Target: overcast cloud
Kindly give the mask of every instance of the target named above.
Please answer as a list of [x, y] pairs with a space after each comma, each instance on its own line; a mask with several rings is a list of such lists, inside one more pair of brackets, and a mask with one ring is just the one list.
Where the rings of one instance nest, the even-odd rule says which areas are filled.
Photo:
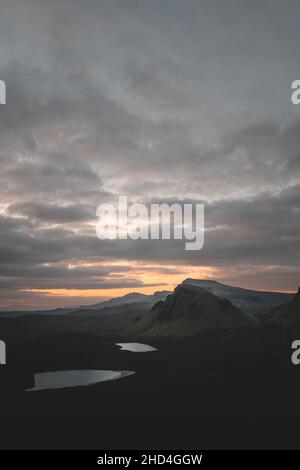
[[[91, 291], [118, 289], [139, 290], [169, 287], [188, 275], [209, 276], [227, 282], [260, 289], [296, 290], [300, 277], [300, 107], [291, 103], [291, 82], [299, 78], [300, 5], [298, 0], [183, 0], [2, 0], [0, 8], [0, 78], [7, 84], [7, 105], [0, 105], [0, 308], [43, 307], [81, 302], [80, 290], [91, 290], [90, 301], [99, 298]], [[100, 202], [114, 201], [122, 193], [139, 202], [185, 201], [206, 203], [206, 237], [203, 251], [188, 253], [181, 241], [99, 241], [95, 234], [95, 209]], [[75, 290], [68, 300], [53, 291], [59, 289]]]

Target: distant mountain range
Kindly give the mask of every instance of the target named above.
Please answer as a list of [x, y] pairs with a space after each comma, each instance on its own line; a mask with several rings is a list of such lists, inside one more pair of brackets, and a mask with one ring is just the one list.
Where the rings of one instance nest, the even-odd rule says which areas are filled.
[[[152, 296], [139, 293], [130, 293], [123, 296], [99, 303], [68, 308], [40, 311], [4, 312], [0, 313], [2, 333], [14, 331], [14, 341], [24, 338], [25, 328], [28, 333], [27, 337], [41, 337], [46, 334], [59, 334], [65, 331], [101, 335], [124, 334], [129, 337], [166, 337], [173, 338], [193, 336], [208, 330], [230, 330], [254, 326], [258, 326], [263, 323], [273, 323], [287, 327], [300, 326], [300, 292], [296, 296], [292, 294], [254, 291], [226, 285], [216, 281], [206, 280], [186, 279], [171, 292], [167, 291], [157, 291]], [[18, 317], [23, 317], [19, 322]]]
[[[180, 284], [179, 292], [183, 292], [182, 288], [189, 287], [195, 287], [201, 289], [202, 294], [197, 295], [197, 301], [201, 308], [211, 312], [215, 310], [216, 318], [209, 318], [212, 324], [222, 324], [221, 318], [217, 318], [221, 310], [226, 307], [228, 321], [230, 309], [233, 316], [239, 311], [239, 319], [246, 319], [249, 323], [249, 314], [264, 322], [280, 316], [280, 311], [284, 312], [287, 307], [281, 307], [293, 299], [293, 294], [277, 292], [256, 291], [227, 285], [214, 280], [200, 280], [188, 278]], [[110, 315], [121, 315], [124, 310], [124, 317], [130, 315], [130, 306], [132, 306], [132, 313], [138, 309], [144, 322], [151, 323], [147, 312], [155, 306], [154, 312], [159, 313], [158, 318], [164, 315], [163, 311], [170, 311], [174, 309], [172, 301], [174, 294], [177, 301], [178, 286], [173, 294], [169, 291], [158, 291], [151, 295], [133, 292], [116, 298], [94, 304], [40, 311], [34, 311], [0, 312], [0, 318], [14, 318], [27, 315], [43, 317], [44, 315], [57, 317], [68, 315], [91, 315], [96, 316], [101, 314]], [[172, 312], [172, 320], [176, 320], [174, 327], [175, 331], [180, 323], [184, 323], [183, 328], [187, 334], [188, 329], [187, 325], [195, 313], [195, 293], [200, 291], [189, 289], [184, 291], [194, 298], [189, 304], [186, 294], [184, 301], [180, 306], [184, 313], [184, 319], [179, 320], [178, 311]], [[198, 331], [198, 327], [201, 323], [201, 329], [208, 327], [207, 318], [203, 316], [198, 326], [190, 324], [190, 329]], [[230, 302], [221, 305], [219, 298]], [[214, 297], [205, 296], [203, 291], [214, 296]], [[214, 310], [208, 302], [212, 303], [214, 298]], [[167, 324], [159, 323], [159, 329]], [[151, 331], [157, 329], [152, 323]], [[162, 307], [161, 302], [166, 300]], [[143, 323], [138, 323], [140, 328]], [[171, 295], [171, 300], [167, 297]]]
[[98, 303], [91, 305], [81, 306], [80, 309], [83, 310], [100, 310], [104, 308], [124, 305], [128, 305], [134, 303], [142, 304], [150, 308], [156, 303], [161, 300], [163, 300], [172, 292], [168, 291], [158, 291], [153, 294], [147, 295], [140, 293], [130, 293], [120, 297], [110, 299], [110, 300]]
[[150, 309], [154, 304], [161, 300], [163, 300], [172, 292], [168, 291], [158, 291], [153, 294], [148, 295], [133, 292], [120, 297], [113, 298], [107, 301], [100, 302], [95, 304], [77, 306], [66, 308], [58, 308], [51, 310], [27, 311], [14, 311], [0, 312], [0, 318], [14, 318], [24, 316], [33, 315], [37, 316], [46, 315], [56, 316], [80, 312], [80, 313], [84, 313], [84, 311], [99, 311], [109, 308], [126, 306], [126, 312], [129, 305], [134, 304]]

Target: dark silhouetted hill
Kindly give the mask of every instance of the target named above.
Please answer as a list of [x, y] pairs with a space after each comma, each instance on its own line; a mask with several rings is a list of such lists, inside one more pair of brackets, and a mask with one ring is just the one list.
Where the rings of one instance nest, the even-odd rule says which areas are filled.
[[183, 283], [176, 287], [173, 293], [167, 297], [165, 301], [161, 301], [154, 305], [151, 311], [144, 316], [127, 330], [127, 334], [149, 337], [185, 337], [192, 336], [204, 331], [217, 329], [221, 330], [228, 329], [234, 329], [256, 325], [257, 321], [253, 318], [236, 307], [228, 300], [215, 295], [203, 288], [198, 286]]

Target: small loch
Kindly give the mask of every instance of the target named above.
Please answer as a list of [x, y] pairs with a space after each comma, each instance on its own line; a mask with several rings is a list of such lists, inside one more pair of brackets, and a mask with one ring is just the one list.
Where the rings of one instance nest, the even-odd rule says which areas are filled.
[[134, 374], [134, 371], [123, 371], [101, 370], [66, 370], [62, 371], [58, 371], [46, 372], [34, 374], [34, 387], [28, 389], [25, 391], [34, 391], [49, 390], [70, 388], [71, 387], [86, 386], [102, 382], [117, 380]]
[[116, 343], [117, 347], [118, 345], [122, 351], [129, 351], [137, 353], [151, 352], [156, 351], [158, 349], [151, 346], [146, 344], [140, 343], [130, 342], [132, 343]]

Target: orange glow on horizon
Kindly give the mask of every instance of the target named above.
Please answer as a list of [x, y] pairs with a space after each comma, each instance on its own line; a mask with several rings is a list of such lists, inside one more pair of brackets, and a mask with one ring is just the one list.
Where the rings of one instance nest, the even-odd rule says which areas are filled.
[[[85, 298], [92, 297], [104, 297], [109, 298], [122, 296], [132, 292], [136, 292], [146, 294], [152, 294], [157, 291], [162, 290], [172, 290], [186, 278], [191, 277], [198, 279], [206, 279], [213, 278], [215, 269], [207, 267], [201, 267], [181, 266], [179, 271], [178, 266], [147, 265], [140, 266], [136, 263], [133, 270], [125, 273], [127, 275], [111, 276], [106, 280], [113, 282], [121, 282], [124, 280], [134, 282], [136, 279], [144, 285], [134, 287], [130, 286], [122, 288], [116, 288], [112, 287], [108, 288], [90, 289], [69, 289], [65, 288], [53, 289], [23, 289], [24, 292], [41, 293], [45, 296], [66, 297], [81, 297]], [[170, 270], [168, 273], [163, 273], [164, 269]]]
[[[276, 289], [252, 286], [233, 281], [236, 277], [236, 273], [230, 273], [232, 278], [232, 282], [229, 281], [222, 271], [216, 268], [207, 266], [199, 267], [187, 265], [166, 265], [153, 263], [143, 264], [138, 262], [118, 261], [111, 260], [109, 263], [75, 263], [69, 266], [70, 270], [75, 269], [79, 266], [90, 267], [119, 266], [121, 267], [128, 266], [132, 268], [125, 272], [116, 270], [106, 278], [106, 282], [112, 286], [107, 288], [92, 289], [62, 288], [53, 288], [22, 289], [23, 292], [42, 294], [43, 298], [53, 299], [76, 298], [76, 302], [81, 298], [85, 300], [89, 298], [94, 302], [106, 300], [116, 297], [120, 297], [133, 292], [150, 295], [157, 291], [166, 290], [171, 291], [186, 278], [190, 278], [208, 280], [213, 279], [233, 286], [260, 291], [279, 292]], [[126, 287], [113, 287], [114, 283], [119, 285], [127, 281], [133, 284]], [[280, 289], [280, 292], [290, 293], [294, 293], [294, 290]], [[142, 284], [135, 287], [135, 282]]]
[[122, 288], [100, 289], [87, 289], [83, 290], [77, 289], [51, 289], [47, 290], [43, 289], [25, 289], [22, 291], [37, 293], [42, 292], [46, 296], [73, 297], [104, 297], [109, 298], [122, 296], [132, 292], [147, 294], [152, 294], [158, 290], [173, 290], [175, 286], [168, 286], [164, 285], [155, 287], [149, 286], [133, 288]]

